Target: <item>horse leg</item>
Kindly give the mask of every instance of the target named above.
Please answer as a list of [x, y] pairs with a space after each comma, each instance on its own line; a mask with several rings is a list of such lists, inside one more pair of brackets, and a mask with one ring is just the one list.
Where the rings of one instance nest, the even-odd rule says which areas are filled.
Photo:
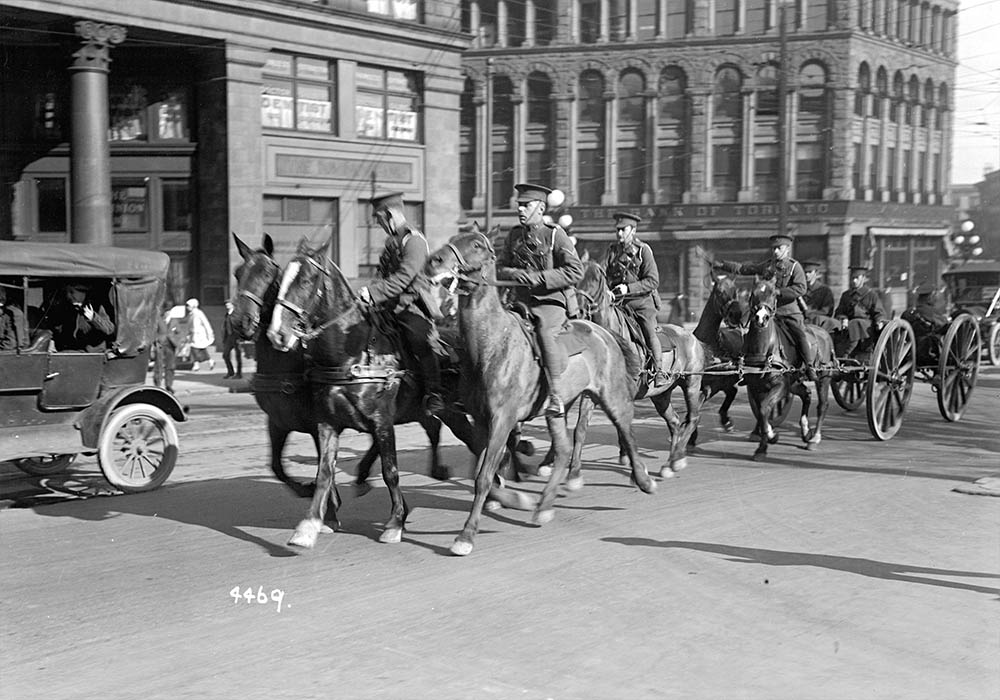
[[566, 421], [561, 417], [547, 416], [546, 420], [555, 454], [552, 471], [544, 488], [533, 518], [534, 522], [540, 525], [551, 521], [554, 517], [554, 510], [553, 505], [559, 485], [565, 476], [572, 448], [569, 439]]
[[487, 496], [491, 496], [500, 500], [495, 492], [502, 489], [492, 489], [495, 474], [506, 448], [507, 440], [517, 421], [493, 417], [491, 421], [486, 448], [479, 457], [475, 481], [475, 492], [472, 506], [464, 527], [453, 543], [450, 551], [457, 556], [466, 556], [473, 551], [475, 538]]
[[829, 405], [829, 395], [832, 378], [829, 376], [822, 376], [816, 384], [817, 394], [817, 422], [815, 428], [810, 431], [808, 437], [807, 450], [815, 449], [820, 443], [822, 439], [821, 430]]
[[771, 426], [769, 418], [773, 408], [782, 394], [786, 390], [784, 376], [777, 375], [777, 381], [770, 375], [764, 375], [758, 380], [760, 386], [766, 390], [765, 396], [759, 401], [757, 407], [759, 440], [758, 447], [753, 456], [753, 461], [765, 461], [768, 445], [777, 443], [778, 435]]
[[567, 491], [579, 491], [584, 485], [582, 474], [582, 452], [586, 442], [586, 436], [594, 406], [594, 401], [587, 394], [580, 397], [580, 408], [577, 422], [574, 430], [572, 450], [566, 484]]
[[789, 388], [790, 392], [795, 394], [800, 398], [802, 405], [799, 422], [800, 428], [800, 437], [804, 443], [808, 443], [810, 431], [809, 420], [809, 412], [812, 402], [812, 397], [811, 392], [808, 386], [805, 382], [798, 382]]
[[682, 453], [671, 464], [671, 468], [675, 473], [687, 467], [687, 451], [686, 446], [691, 442], [691, 436], [696, 433], [700, 420], [700, 410], [701, 406], [700, 395], [700, 381], [695, 374], [685, 379], [682, 385], [684, 395], [686, 410], [685, 420], [681, 427], [681, 434], [677, 439], [678, 450]]
[[368, 481], [374, 463], [379, 454], [376, 443], [373, 440], [368, 449], [362, 457], [357, 466], [357, 473], [354, 482], [355, 494], [357, 498], [368, 493], [372, 488]]
[[432, 478], [443, 481], [450, 479], [449, 469], [440, 462], [439, 445], [440, 441], [441, 421], [436, 418], [430, 417], [426, 417], [419, 420], [429, 439], [431, 452], [430, 457], [431, 465], [430, 474]]
[[383, 417], [376, 421], [373, 437], [377, 444], [380, 454], [383, 480], [390, 494], [391, 502], [390, 516], [386, 523], [385, 528], [378, 540], [383, 543], [400, 543], [408, 513], [408, 509], [399, 482], [394, 426], [391, 417]]
[[719, 410], [719, 420], [724, 432], [731, 433], [734, 429], [734, 425], [729, 415], [729, 411], [738, 394], [738, 387], [735, 380], [731, 383], [727, 384], [723, 390], [724, 396], [722, 403]]
[[663, 478], [672, 478], [675, 474], [673, 466], [678, 457], [681, 443], [686, 451], [686, 444], [680, 442], [681, 434], [681, 422], [679, 416], [671, 404], [669, 391], [650, 397], [650, 398], [659, 415], [665, 420], [669, 433], [669, 453], [667, 463], [660, 469], [659, 476]]
[[[340, 525], [337, 515], [340, 504], [340, 499], [335, 486], [335, 468], [339, 442], [339, 432], [327, 424], [321, 423], [318, 429], [318, 437], [320, 447], [315, 491], [305, 518], [299, 522], [288, 544], [305, 548], [312, 548], [315, 544], [318, 535], [323, 529], [325, 520], [333, 523], [333, 528], [337, 529]], [[333, 506], [329, 518], [327, 518], [327, 505]]]
[[651, 494], [657, 490], [658, 486], [650, 477], [638, 452], [632, 428], [634, 416], [634, 402], [630, 396], [620, 396], [614, 397], [600, 396], [601, 407], [618, 432], [619, 444], [625, 447], [632, 469], [632, 479], [643, 492]]
[[[555, 444], [550, 442], [550, 446], [545, 457], [537, 470], [537, 476], [547, 479], [551, 477], [556, 455], [556, 448]], [[571, 402], [565, 406], [564, 430], [568, 430], [569, 416], [573, 407]], [[578, 413], [577, 428], [579, 428], [580, 420], [583, 415], [584, 407], [581, 402]], [[584, 428], [584, 436], [586, 429], [586, 425]], [[576, 428], [573, 433], [576, 434]]]

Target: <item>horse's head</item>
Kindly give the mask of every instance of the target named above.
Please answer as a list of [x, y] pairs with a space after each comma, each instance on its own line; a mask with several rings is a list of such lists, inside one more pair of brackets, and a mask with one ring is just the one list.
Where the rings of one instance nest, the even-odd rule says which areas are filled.
[[459, 234], [453, 237], [442, 247], [431, 254], [425, 267], [425, 273], [433, 281], [437, 283], [451, 282], [451, 286], [477, 286], [486, 281], [488, 272], [494, 267], [496, 256], [493, 239], [499, 232], [499, 227], [494, 227], [489, 236], [478, 228], [478, 224], [474, 223], [470, 231]]
[[755, 284], [750, 294], [750, 323], [758, 328], [765, 328], [772, 320], [778, 304], [778, 296], [777, 287], [772, 279], [764, 279]]
[[279, 351], [290, 351], [303, 336], [311, 335], [311, 327], [325, 296], [333, 296], [333, 291], [328, 282], [339, 270], [330, 257], [330, 243], [312, 250], [304, 239], [299, 245], [295, 255], [286, 267], [281, 279], [274, 311], [267, 333], [272, 345]]
[[577, 286], [577, 293], [580, 298], [580, 306], [585, 318], [592, 319], [595, 314], [607, 305], [609, 290], [604, 266], [588, 257], [583, 266], [584, 268], [583, 276]]
[[280, 276], [280, 268], [273, 258], [273, 242], [269, 234], [264, 234], [261, 248], [254, 251], [233, 232], [233, 237], [243, 262], [234, 272], [237, 282], [237, 293], [233, 301], [234, 310], [231, 318], [234, 330], [244, 339], [248, 340], [253, 338], [257, 332], [264, 311], [273, 305]]

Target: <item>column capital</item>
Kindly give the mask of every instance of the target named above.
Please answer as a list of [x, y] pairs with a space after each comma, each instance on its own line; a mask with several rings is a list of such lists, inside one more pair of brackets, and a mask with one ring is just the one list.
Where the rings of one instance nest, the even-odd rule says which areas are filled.
[[84, 41], [82, 47], [73, 54], [75, 59], [73, 69], [86, 69], [107, 71], [110, 62], [109, 47], [122, 43], [125, 39], [127, 32], [126, 28], [118, 25], [105, 24], [91, 21], [77, 21], [75, 25], [76, 34]]

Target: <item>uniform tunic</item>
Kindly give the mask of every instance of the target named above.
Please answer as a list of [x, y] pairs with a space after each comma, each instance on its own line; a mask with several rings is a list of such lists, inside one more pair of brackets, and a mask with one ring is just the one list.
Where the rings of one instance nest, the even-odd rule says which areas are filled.
[[623, 284], [628, 288], [622, 304], [635, 313], [654, 363], [655, 371], [661, 371], [662, 347], [656, 331], [656, 313], [660, 306], [658, 290], [659, 286], [658, 268], [650, 246], [636, 239], [626, 246], [617, 241], [609, 247], [606, 266], [608, 282], [612, 289]]
[[836, 319], [844, 319], [848, 321], [847, 330], [851, 346], [847, 348], [846, 352], [853, 350], [857, 343], [871, 334], [872, 323], [880, 324], [884, 318], [884, 313], [881, 302], [877, 293], [866, 285], [859, 288], [848, 289], [842, 294], [835, 313]]

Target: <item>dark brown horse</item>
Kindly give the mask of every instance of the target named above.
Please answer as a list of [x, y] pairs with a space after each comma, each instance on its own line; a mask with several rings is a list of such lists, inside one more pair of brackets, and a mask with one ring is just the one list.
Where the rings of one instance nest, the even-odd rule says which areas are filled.
[[806, 324], [808, 340], [815, 350], [814, 366], [818, 373], [816, 427], [810, 428], [808, 412], [812, 401], [810, 389], [802, 380], [801, 371], [795, 369], [800, 360], [793, 343], [779, 333], [774, 314], [778, 304], [778, 293], [773, 280], [765, 279], [754, 286], [750, 296], [750, 313], [749, 326], [744, 342], [744, 363], [749, 368], [746, 378], [751, 407], [756, 418], [759, 443], [753, 457], [756, 462], [766, 459], [767, 445], [776, 443], [778, 438], [770, 422], [770, 417], [777, 403], [790, 392], [800, 397], [803, 406], [800, 421], [800, 434], [808, 449], [814, 449], [821, 441], [821, 431], [827, 410], [833, 368], [836, 364], [832, 340], [826, 331], [816, 325]]
[[[670, 452], [668, 461], [660, 470], [660, 477], [667, 479], [686, 466], [687, 459], [686, 452], [688, 443], [698, 426], [701, 397], [701, 383], [705, 362], [704, 348], [692, 334], [679, 326], [667, 325], [662, 332], [672, 341], [673, 348], [662, 353], [662, 366], [670, 379], [667, 385], [655, 388], [649, 375], [642, 374], [635, 389], [635, 399], [649, 398], [659, 414], [666, 422], [670, 433]], [[587, 260], [584, 265], [584, 275], [576, 289], [582, 300], [583, 318], [594, 322], [626, 340], [632, 352], [641, 357], [645, 352], [632, 336], [624, 310], [613, 302], [604, 267], [595, 261]], [[585, 396], [580, 403], [580, 414], [574, 433], [574, 446], [568, 483], [577, 486], [579, 477], [582, 451], [593, 403]], [[678, 386], [683, 392], [687, 415], [683, 423], [671, 404], [671, 394]]]
[[[314, 493], [315, 483], [304, 484], [287, 476], [283, 466], [282, 453], [290, 432], [301, 432], [311, 435], [319, 453], [317, 424], [311, 389], [306, 382], [307, 361], [301, 344], [289, 352], [277, 351], [261, 330], [270, 325], [280, 280], [280, 269], [273, 257], [273, 243], [270, 235], [264, 234], [261, 248], [254, 250], [233, 233], [237, 249], [244, 261], [235, 272], [238, 283], [232, 318], [235, 331], [244, 339], [255, 341], [256, 372], [252, 384], [255, 400], [268, 417], [268, 427], [271, 449], [271, 468], [276, 477], [291, 488], [297, 495], [309, 497]], [[440, 421], [429, 416], [419, 420], [430, 441], [431, 477], [441, 480], [449, 479], [449, 469], [439, 460]], [[362, 457], [357, 467], [356, 487], [361, 490], [368, 490], [367, 480], [379, 451], [374, 442]]]
[[[332, 242], [313, 251], [303, 243], [285, 270], [267, 335], [276, 349], [287, 353], [307, 341], [311, 366], [308, 370], [318, 425], [320, 453], [315, 492], [306, 517], [300, 522], [288, 544], [312, 548], [331, 506], [330, 521], [336, 524], [340, 500], [334, 481], [339, 438], [343, 430], [349, 428], [370, 434], [381, 458], [382, 476], [391, 497], [391, 512], [379, 541], [390, 543], [400, 542], [409, 511], [399, 484], [394, 425], [426, 419], [422, 403], [423, 392], [402, 361], [388, 325], [379, 313], [359, 301], [331, 256]], [[440, 419], [477, 455], [481, 441], [465, 414], [450, 405]]]
[[[431, 255], [426, 270], [435, 280], [453, 279], [460, 293], [458, 317], [464, 345], [462, 360], [467, 389], [463, 401], [475, 420], [487, 430], [487, 444], [477, 466], [474, 501], [467, 522], [450, 549], [455, 555], [471, 554], [483, 509], [510, 435], [517, 424], [540, 414], [548, 393], [542, 371], [520, 317], [504, 308], [497, 292], [495, 277], [496, 254], [491, 239], [478, 230], [454, 236], [448, 244]], [[587, 392], [608, 415], [629, 455], [634, 482], [647, 494], [657, 489], [637, 454], [631, 426], [634, 412], [633, 398], [640, 365], [625, 343], [594, 323], [576, 320], [567, 324], [574, 341], [583, 351], [568, 357], [568, 365], [555, 388], [568, 407]], [[546, 417], [555, 452], [554, 468], [535, 511], [535, 522], [544, 523], [554, 516], [553, 504], [559, 484], [565, 476], [571, 450], [564, 417]]]

